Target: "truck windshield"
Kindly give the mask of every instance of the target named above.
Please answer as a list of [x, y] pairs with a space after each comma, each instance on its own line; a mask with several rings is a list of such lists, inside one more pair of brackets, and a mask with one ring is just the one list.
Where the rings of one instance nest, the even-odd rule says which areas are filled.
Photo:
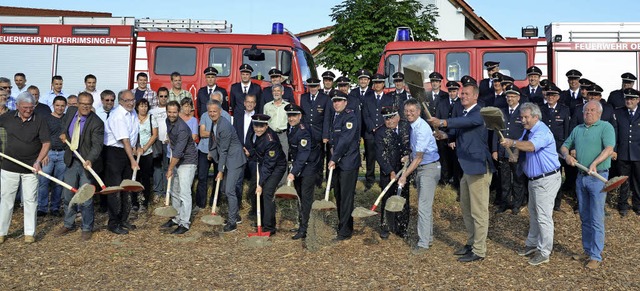
[[296, 55], [300, 69], [301, 74], [303, 82], [312, 77], [317, 79], [317, 73], [315, 64], [312, 55], [307, 52], [297, 47], [296, 51]]
[[385, 72], [388, 77], [387, 82], [386, 81], [388, 87], [394, 87], [392, 78], [390, 77], [396, 72], [403, 72], [403, 68], [409, 68], [422, 73], [422, 77], [425, 78], [432, 72], [434, 71], [435, 63], [435, 55], [431, 53], [420, 53], [418, 54], [402, 54], [399, 59], [397, 55], [390, 55], [387, 59], [385, 63]]
[[265, 59], [261, 61], [254, 60], [250, 60], [244, 53], [249, 49], [244, 49], [243, 54], [243, 63], [248, 64], [254, 69], [252, 76], [253, 79], [269, 81], [269, 76], [268, 72], [273, 68], [277, 68], [276, 59], [276, 51], [274, 50], [261, 49], [265, 56]]

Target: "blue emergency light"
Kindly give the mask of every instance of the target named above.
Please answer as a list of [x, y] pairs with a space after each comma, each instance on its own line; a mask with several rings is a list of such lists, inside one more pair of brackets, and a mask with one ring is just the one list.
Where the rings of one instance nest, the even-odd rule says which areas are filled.
[[408, 27], [398, 27], [396, 32], [395, 41], [410, 41], [411, 39], [411, 29]]
[[284, 25], [282, 23], [276, 22], [272, 24], [272, 34], [283, 34], [284, 32]]

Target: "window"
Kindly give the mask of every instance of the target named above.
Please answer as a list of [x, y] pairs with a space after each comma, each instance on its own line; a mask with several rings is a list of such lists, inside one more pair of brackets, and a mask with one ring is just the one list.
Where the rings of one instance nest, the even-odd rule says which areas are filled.
[[209, 54], [209, 66], [212, 66], [218, 70], [218, 76], [222, 76], [225, 77], [230, 75], [231, 57], [231, 48], [211, 48]]
[[248, 48], [243, 50], [243, 63], [249, 64], [254, 70], [252, 74], [252, 78], [260, 80], [268, 80], [269, 76], [268, 72], [273, 68], [276, 68], [276, 50], [269, 50], [261, 49], [265, 56], [265, 59], [261, 61], [254, 60], [250, 60], [245, 54]]
[[448, 53], [446, 57], [447, 69], [445, 79], [450, 80], [459, 81], [463, 75], [470, 75], [470, 58], [469, 53], [463, 52], [455, 52], [453, 53]]
[[314, 78], [318, 78], [315, 64], [312, 56], [310, 53], [299, 48], [297, 48], [296, 51], [297, 58], [303, 82], [306, 82], [307, 79], [312, 77]]
[[292, 62], [292, 58], [293, 58], [292, 54], [290, 51], [280, 50], [279, 52], [280, 70], [282, 71], [283, 77], [283, 81], [287, 80], [291, 75]]
[[196, 67], [196, 48], [192, 47], [157, 47], [156, 49], [154, 69], [155, 74], [160, 75], [169, 75], [173, 72], [178, 72], [182, 75], [195, 75]]
[[389, 55], [385, 61], [385, 74], [387, 77], [386, 84], [385, 84], [387, 88], [391, 88], [395, 87], [392, 76], [395, 73], [399, 71], [399, 56], [397, 55]]
[[[435, 55], [431, 53], [423, 53], [421, 54], [405, 54], [401, 56], [401, 63], [402, 69], [408, 68], [420, 73], [422, 73], [422, 78], [427, 79], [429, 74], [434, 71], [435, 63]], [[411, 80], [411, 76], [408, 76], [405, 72], [405, 80]], [[424, 80], [421, 80], [420, 84], [422, 84]]]
[[[526, 80], [527, 57], [525, 52], [489, 52], [484, 54], [481, 66], [487, 61], [496, 61], [500, 62], [500, 72], [505, 75], [511, 76], [516, 80]], [[485, 69], [483, 74], [484, 78], [488, 77]]]

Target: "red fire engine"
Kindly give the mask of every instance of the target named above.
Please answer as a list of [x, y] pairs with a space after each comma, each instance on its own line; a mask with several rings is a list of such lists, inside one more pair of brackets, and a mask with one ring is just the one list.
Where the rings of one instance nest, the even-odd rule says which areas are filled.
[[292, 86], [296, 100], [304, 92], [306, 79], [317, 76], [314, 62], [309, 49], [279, 23], [273, 25], [272, 34], [261, 35], [241, 34], [231, 34], [226, 21], [211, 21], [136, 19], [128, 17], [101, 18], [97, 17], [38, 17], [0, 16], [0, 49], [5, 57], [0, 70], [0, 76], [12, 77], [16, 72], [25, 72], [29, 84], [37, 85], [43, 92], [47, 92], [53, 75], [62, 75], [65, 81], [63, 90], [67, 94], [75, 94], [84, 89], [83, 79], [86, 74], [93, 74], [97, 77], [99, 90], [105, 89], [118, 90], [135, 86], [135, 75], [140, 72], [148, 73], [152, 89], [157, 90], [160, 86], [171, 87], [170, 74], [176, 70], [182, 75], [183, 89], [190, 91], [195, 98], [200, 87], [205, 85], [204, 69], [211, 65], [219, 71], [217, 85], [229, 91], [231, 84], [240, 81], [238, 69], [242, 63], [249, 63], [254, 69], [253, 82], [265, 87], [270, 85], [265, 79], [270, 69], [277, 68], [281, 70], [287, 83]]
[[[545, 38], [492, 40], [434, 41], [430, 42], [412, 41], [409, 28], [399, 28], [394, 41], [386, 45], [378, 67], [378, 72], [389, 76], [405, 67], [411, 67], [421, 72], [425, 78], [433, 71], [441, 72], [447, 80], [459, 81], [462, 76], [469, 75], [479, 80], [488, 77], [483, 65], [485, 61], [499, 61], [501, 73], [513, 77], [517, 86], [527, 86], [526, 70], [529, 66], [536, 65], [543, 71], [542, 79], [547, 78], [561, 87], [566, 87], [565, 73], [572, 68], [582, 72], [584, 77], [601, 85], [606, 93], [618, 89], [621, 84], [620, 75], [625, 72], [630, 72], [637, 76], [640, 71], [640, 23], [552, 23], [545, 27]], [[393, 87], [392, 79], [388, 78], [388, 86]]]

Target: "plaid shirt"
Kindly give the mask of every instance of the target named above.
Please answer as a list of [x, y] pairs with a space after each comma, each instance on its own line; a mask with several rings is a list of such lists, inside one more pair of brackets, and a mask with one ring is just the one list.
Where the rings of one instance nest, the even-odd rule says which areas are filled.
[[191, 93], [190, 92], [183, 89], [182, 89], [178, 95], [175, 94], [173, 90], [174, 89], [169, 89], [169, 96], [168, 101], [176, 101], [179, 103], [180, 103], [182, 99], [187, 98], [187, 97], [193, 100], [193, 97]]
[[[149, 103], [149, 109], [157, 108], [158, 104], [158, 100], [156, 92], [147, 87], [147, 88], [144, 92], [143, 98], [147, 100]], [[136, 88], [131, 90], [135, 97], [136, 92], [140, 89]]]
[[6, 107], [10, 110], [16, 110], [16, 99], [14, 97], [10, 97], [10, 95], [7, 99]]

